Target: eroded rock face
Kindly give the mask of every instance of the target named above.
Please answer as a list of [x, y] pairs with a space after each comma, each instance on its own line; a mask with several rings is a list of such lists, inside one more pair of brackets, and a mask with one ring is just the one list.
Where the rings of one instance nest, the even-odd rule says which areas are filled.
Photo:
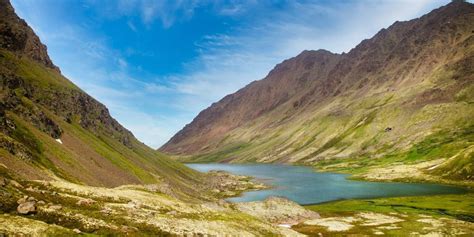
[[308, 210], [296, 203], [287, 199], [279, 197], [270, 197], [263, 201], [240, 203], [235, 204], [236, 208], [241, 211], [250, 215], [258, 217], [268, 221], [275, 224], [284, 224], [293, 225], [305, 220], [312, 219], [316, 219], [320, 217], [318, 213]]
[[38, 37], [22, 18], [21, 20], [16, 14], [8, 0], [0, 0], [0, 48], [5, 48], [9, 50], [19, 52], [26, 55], [50, 68], [51, 68], [59, 72], [59, 68], [53, 64], [47, 53], [47, 47], [41, 43]]
[[212, 170], [208, 172], [208, 180], [207, 182], [212, 193], [218, 196], [223, 197], [229, 197], [238, 195], [244, 191], [255, 190], [260, 190], [269, 188], [270, 187], [262, 183], [258, 183], [249, 176], [245, 176], [232, 174], [225, 171], [220, 171]]

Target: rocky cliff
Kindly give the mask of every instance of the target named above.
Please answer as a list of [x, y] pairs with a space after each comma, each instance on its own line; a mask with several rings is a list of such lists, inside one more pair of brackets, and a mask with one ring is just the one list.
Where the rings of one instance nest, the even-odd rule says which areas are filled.
[[47, 53], [47, 47], [42, 43], [38, 37], [23, 19], [19, 18], [15, 13], [14, 10], [9, 1], [3, 0], [0, 3], [0, 25], [0, 47], [6, 49], [23, 54], [43, 64], [47, 67], [52, 68], [59, 72], [59, 68], [53, 64]]

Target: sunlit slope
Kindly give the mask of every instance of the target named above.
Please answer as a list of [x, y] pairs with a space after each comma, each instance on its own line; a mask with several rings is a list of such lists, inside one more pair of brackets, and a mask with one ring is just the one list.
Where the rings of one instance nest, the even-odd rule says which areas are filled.
[[8, 1], [2, 0], [0, 4], [0, 152], [0, 165], [6, 166], [9, 171], [28, 179], [45, 179], [60, 178], [89, 185], [110, 187], [128, 184], [139, 184], [160, 183], [178, 196], [194, 195], [201, 182], [201, 174], [174, 161], [141, 143], [126, 129], [111, 117], [106, 107], [88, 95], [60, 74], [59, 70], [51, 61], [46, 52], [46, 48], [25, 22], [17, 17]]
[[115, 186], [130, 183], [154, 183], [162, 181], [168, 181], [179, 186], [190, 185], [199, 178], [197, 173], [171, 160], [136, 140], [132, 134], [110, 117], [105, 107], [87, 95], [55, 71], [44, 67], [26, 57], [20, 58], [9, 52], [1, 51], [0, 63], [2, 79], [1, 86], [4, 115], [2, 122], [6, 125], [1, 135], [2, 147], [2, 163], [20, 173], [31, 178], [44, 178], [52, 174], [69, 180], [81, 182], [92, 185]]
[[[474, 11], [473, 3], [453, 2], [417, 19], [406, 22], [397, 22], [388, 28], [382, 30], [369, 40], [364, 40], [347, 54], [332, 54], [326, 51], [307, 51], [276, 66], [265, 79], [255, 82], [214, 104], [204, 111], [165, 145], [161, 150], [179, 156], [183, 160], [197, 162], [281, 162], [332, 165], [336, 167], [338, 163], [345, 163], [338, 169], [359, 169], [383, 163], [417, 163], [422, 161], [451, 158], [448, 164], [434, 168], [429, 172], [441, 174], [447, 169], [461, 179], [473, 179], [473, 170], [464, 165], [466, 159], [472, 159], [474, 116]], [[211, 139], [207, 134], [215, 134]]]

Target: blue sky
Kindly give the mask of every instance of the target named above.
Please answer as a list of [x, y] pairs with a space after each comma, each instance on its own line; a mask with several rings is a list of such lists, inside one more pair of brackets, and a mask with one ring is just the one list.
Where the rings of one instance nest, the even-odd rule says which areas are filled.
[[152, 147], [157, 148], [188, 123], [203, 109], [227, 94], [234, 92], [252, 81], [264, 78], [274, 65], [307, 49], [326, 49], [336, 53], [347, 52], [365, 38], [369, 38], [382, 28], [386, 28], [395, 21], [412, 19], [449, 2], [441, 0], [393, 0], [337, 1], [324, 0], [316, 1], [240, 1], [156, 0], [11, 0], [18, 14], [26, 20], [48, 47], [49, 53], [55, 64], [61, 68], [63, 74], [91, 95], [106, 105], [113, 116], [139, 139]]

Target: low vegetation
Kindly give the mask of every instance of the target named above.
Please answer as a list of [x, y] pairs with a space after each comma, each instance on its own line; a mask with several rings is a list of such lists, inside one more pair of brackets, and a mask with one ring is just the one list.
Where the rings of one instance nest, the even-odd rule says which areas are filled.
[[[251, 182], [248, 177], [237, 176], [220, 172], [213, 172], [209, 174], [209, 183], [215, 183], [214, 189], [217, 193], [201, 194], [205, 196], [213, 194], [215, 198], [211, 201], [189, 202], [172, 197], [167, 192], [167, 188], [156, 184], [144, 185], [127, 185], [114, 188], [94, 187], [71, 183], [63, 180], [49, 181], [29, 181], [14, 179], [3, 166], [0, 184], [0, 219], [2, 223], [0, 227], [0, 234], [49, 235], [67, 235], [82, 234], [105, 235], [154, 235], [165, 236], [188, 235], [218, 235], [224, 233], [237, 236], [286, 235], [298, 235], [298, 233], [286, 228], [277, 227], [277, 223], [271, 224], [257, 214], [258, 212], [246, 213], [240, 210], [244, 205], [237, 206], [222, 200], [218, 201], [218, 197], [226, 197], [237, 194], [249, 188], [254, 189], [260, 186]], [[285, 205], [273, 206], [270, 211], [263, 207], [259, 212], [284, 210], [293, 210], [300, 207], [295, 203], [288, 201], [279, 201]], [[286, 219], [291, 218], [291, 214], [285, 214]], [[303, 209], [304, 213], [312, 212]]]
[[317, 236], [321, 233], [324, 236], [346, 236], [351, 234], [366, 235], [414, 236], [468, 236], [474, 232], [474, 195], [471, 193], [463, 195], [445, 195], [372, 199], [339, 201], [321, 204], [317, 205], [305, 206], [305, 208], [318, 212], [322, 218], [314, 221], [307, 221], [292, 227], [298, 231], [310, 235]]

